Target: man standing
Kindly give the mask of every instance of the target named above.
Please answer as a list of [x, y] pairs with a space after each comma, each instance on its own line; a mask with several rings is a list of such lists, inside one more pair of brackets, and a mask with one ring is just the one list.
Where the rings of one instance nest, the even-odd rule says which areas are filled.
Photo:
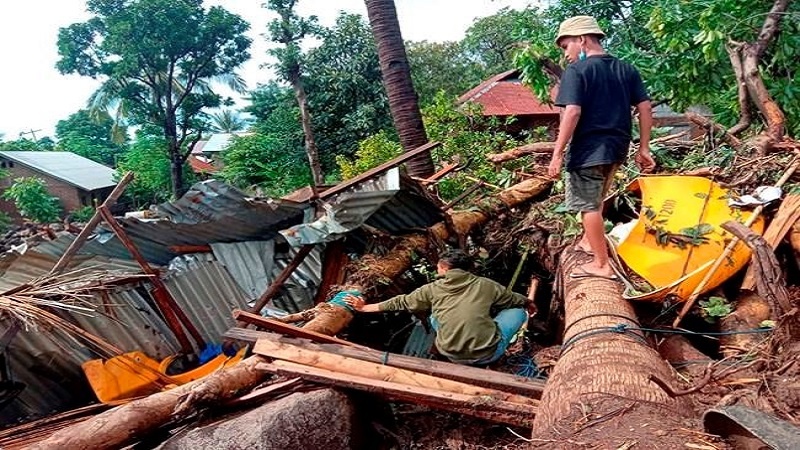
[[640, 143], [634, 160], [643, 172], [649, 172], [656, 166], [648, 148], [652, 123], [652, 107], [639, 73], [634, 67], [606, 53], [599, 41], [606, 36], [591, 16], [576, 16], [561, 22], [555, 43], [562, 49], [569, 64], [563, 74], [555, 104], [563, 108], [553, 156], [548, 169], [549, 176], [557, 179], [560, 175], [568, 142], [567, 169], [566, 207], [571, 211], [581, 213], [584, 232], [578, 245], [579, 249], [594, 256], [592, 261], [579, 267], [570, 276], [574, 278], [593, 277], [616, 278], [609, 263], [602, 212], [602, 203], [617, 169], [626, 158], [631, 139], [631, 107], [635, 107], [639, 117]]
[[440, 278], [417, 289], [409, 294], [400, 295], [380, 303], [366, 305], [363, 297], [349, 295], [344, 300], [356, 310], [364, 313], [406, 310], [412, 312], [431, 311], [430, 321], [437, 334], [435, 342], [439, 352], [455, 363], [475, 365], [485, 365], [498, 360], [504, 354], [512, 339], [529, 317], [524, 308], [535, 314], [533, 299], [534, 292], [529, 292], [528, 297], [509, 291], [495, 281], [469, 273], [473, 262], [464, 252], [457, 250], [443, 251], [437, 266], [437, 272]]

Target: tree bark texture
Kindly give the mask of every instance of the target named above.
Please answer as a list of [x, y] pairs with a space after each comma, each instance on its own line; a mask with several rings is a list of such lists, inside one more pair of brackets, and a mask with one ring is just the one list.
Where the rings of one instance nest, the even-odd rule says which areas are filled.
[[[569, 251], [562, 254], [559, 276], [564, 287], [565, 329], [561, 355], [545, 387], [533, 429], [534, 436], [556, 434], [570, 425], [562, 422], [575, 413], [575, 409], [588, 408], [594, 413], [603, 414], [603, 409], [619, 401], [635, 404], [654, 404], [673, 408], [676, 418], [683, 414], [683, 402], [672, 398], [649, 378], [654, 377], [669, 385], [675, 385], [675, 373], [651, 346], [640, 331], [635, 330], [639, 326], [632, 306], [622, 298], [622, 286], [614, 281], [598, 278], [571, 279], [569, 275], [578, 265], [588, 261], [581, 259], [580, 252]], [[619, 332], [619, 326], [632, 327], [631, 331]]]
[[[383, 82], [386, 89], [392, 118], [404, 151], [408, 152], [427, 143], [427, 137], [418, 103], [418, 97], [413, 87], [408, 60], [393, 0], [365, 0], [365, 2], [372, 31], [377, 46]], [[426, 178], [434, 173], [433, 162], [429, 152], [409, 161], [409, 175]]]
[[550, 153], [554, 150], [555, 144], [554, 142], [538, 142], [520, 146], [497, 154], [487, 154], [486, 159], [495, 164], [517, 159], [524, 156], [536, 153]]
[[308, 108], [306, 93], [300, 75], [299, 65], [290, 75], [291, 82], [301, 114], [301, 121], [304, 134], [306, 151], [314, 185], [317, 186], [323, 185], [324, 181], [315, 138], [311, 123], [311, 115]]
[[165, 391], [142, 398], [112, 409], [83, 422], [60, 430], [44, 440], [30, 447], [37, 450], [52, 449], [116, 449], [139, 439], [147, 433], [167, 423], [175, 417], [183, 416], [203, 406], [221, 402], [252, 389], [264, 380], [268, 373], [256, 365], [264, 360], [259, 357], [251, 357], [202, 379]]

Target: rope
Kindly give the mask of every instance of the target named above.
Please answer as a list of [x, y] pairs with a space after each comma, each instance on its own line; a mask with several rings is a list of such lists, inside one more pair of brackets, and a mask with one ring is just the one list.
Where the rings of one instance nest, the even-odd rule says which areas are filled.
[[562, 355], [579, 341], [585, 338], [605, 333], [626, 334], [636, 338], [646, 345], [647, 342], [643, 335], [636, 334], [636, 332], [646, 332], [666, 334], [676, 334], [700, 336], [723, 336], [745, 334], [752, 334], [767, 333], [774, 330], [771, 328], [760, 328], [748, 330], [699, 333], [686, 330], [668, 329], [658, 329], [628, 325], [621, 323], [613, 326], [600, 327], [584, 330], [573, 336], [562, 344], [561, 355]]
[[647, 345], [647, 342], [644, 336], [635, 333], [635, 327], [629, 327], [624, 324], [619, 324], [615, 326], [600, 327], [584, 330], [573, 336], [562, 344], [560, 355], [562, 356], [570, 349], [574, 346], [576, 342], [589, 337], [607, 333], [622, 334], [627, 334], [641, 342], [642, 344]]

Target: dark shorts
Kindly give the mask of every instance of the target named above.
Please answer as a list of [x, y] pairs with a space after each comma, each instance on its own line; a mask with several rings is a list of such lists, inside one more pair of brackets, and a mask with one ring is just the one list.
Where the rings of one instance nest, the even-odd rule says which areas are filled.
[[587, 212], [600, 211], [603, 200], [609, 189], [613, 180], [614, 175], [620, 165], [619, 163], [610, 164], [587, 167], [568, 172], [566, 194], [566, 206], [569, 211], [574, 212]]

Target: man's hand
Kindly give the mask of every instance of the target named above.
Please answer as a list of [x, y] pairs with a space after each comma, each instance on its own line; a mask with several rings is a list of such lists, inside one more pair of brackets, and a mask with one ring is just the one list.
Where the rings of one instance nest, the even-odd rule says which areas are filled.
[[554, 153], [548, 167], [548, 176], [556, 181], [561, 175], [561, 171], [563, 163], [563, 154], [558, 154]]
[[357, 311], [361, 311], [364, 307], [366, 302], [364, 298], [359, 296], [350, 295], [348, 294], [343, 298], [344, 302]]
[[643, 173], [649, 173], [653, 171], [656, 165], [655, 161], [650, 153], [649, 148], [645, 146], [641, 146], [639, 150], [635, 155], [635, 162], [639, 168]]

